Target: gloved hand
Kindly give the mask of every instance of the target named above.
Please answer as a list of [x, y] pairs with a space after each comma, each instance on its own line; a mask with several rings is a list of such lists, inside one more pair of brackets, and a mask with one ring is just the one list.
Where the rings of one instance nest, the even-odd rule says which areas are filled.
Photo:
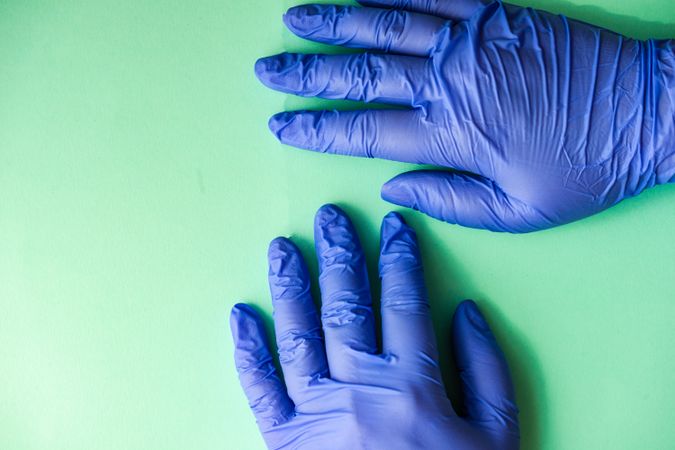
[[675, 181], [675, 44], [671, 41], [639, 41], [560, 16], [486, 0], [360, 0], [363, 5], [402, 9], [320, 5], [292, 7], [283, 17], [286, 24], [296, 35], [319, 42], [373, 50], [366, 53], [346, 55], [317, 55], [283, 54], [261, 59], [255, 65], [256, 74], [268, 87], [293, 94], [409, 106], [408, 110], [320, 111], [285, 112], [272, 117], [268, 126], [283, 143], [312, 150], [440, 166], [461, 171], [418, 171], [400, 175], [382, 186], [382, 197], [389, 202], [416, 209], [451, 223], [497, 231], [526, 232], [555, 226], [595, 214], [652, 186]]
[[296, 246], [286, 238], [276, 238], [269, 247], [269, 277], [279, 358], [285, 381], [281, 381], [275, 370], [260, 317], [250, 306], [239, 304], [233, 308], [230, 321], [235, 345], [235, 361], [241, 383], [269, 449], [308, 450], [335, 449], [412, 450], [424, 449], [487, 450], [517, 449], [519, 444], [517, 410], [507, 364], [485, 320], [472, 301], [459, 304], [454, 316], [452, 332], [455, 358], [463, 386], [463, 416], [457, 416], [446, 395], [440, 372], [435, 338], [430, 317], [419, 251], [414, 231], [394, 212], [386, 216], [382, 224], [379, 268], [382, 284], [382, 351], [378, 353], [365, 259], [358, 238], [348, 217], [337, 207], [328, 204], [318, 211], [315, 222], [315, 240], [322, 300], [320, 324], [310, 292], [310, 282], [303, 258]]

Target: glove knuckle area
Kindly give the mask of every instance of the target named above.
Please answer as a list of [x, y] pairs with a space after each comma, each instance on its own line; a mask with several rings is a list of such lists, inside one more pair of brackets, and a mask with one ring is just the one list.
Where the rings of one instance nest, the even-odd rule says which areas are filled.
[[374, 29], [377, 30], [376, 35], [376, 42], [377, 46], [387, 52], [395, 42], [402, 39], [406, 30], [406, 24], [408, 20], [409, 14], [403, 10], [395, 9], [385, 9], [375, 17], [375, 24]]
[[[336, 271], [346, 275], [355, 274], [360, 274], [359, 268], [364, 264], [364, 256], [358, 244], [352, 241], [346, 242], [336, 242], [334, 239], [329, 245], [320, 252], [320, 259], [322, 271], [320, 275], [321, 281], [325, 281], [326, 277], [331, 276], [328, 272]], [[348, 231], [345, 229], [345, 233]]]
[[373, 322], [373, 314], [370, 306], [362, 304], [359, 300], [360, 296], [356, 296], [352, 291], [340, 292], [338, 291], [331, 295], [330, 301], [324, 303], [322, 307], [321, 314], [323, 325], [327, 328], [335, 328], [350, 325], [360, 325]]
[[248, 401], [248, 405], [256, 418], [257, 425], [263, 430], [269, 429], [287, 422], [294, 414], [291, 408], [277, 395], [265, 393]]
[[405, 283], [409, 285], [412, 280], [416, 285], [419, 280], [423, 285], [422, 275], [422, 265], [419, 257], [408, 253], [399, 253], [395, 254], [387, 253], [382, 253], [380, 257], [379, 266], [379, 272], [381, 277], [389, 276], [392, 279], [390, 284], [397, 284], [397, 277], [405, 277]]
[[270, 277], [270, 284], [274, 292], [274, 300], [289, 300], [304, 298], [309, 295], [309, 284], [303, 275], [298, 276], [298, 275], [274, 275]]
[[307, 274], [303, 263], [298, 255], [284, 259], [276, 259], [270, 260], [270, 269], [268, 277], [272, 296], [275, 301], [284, 300], [292, 300], [310, 298], [309, 282]]
[[383, 79], [387, 74], [390, 68], [385, 57], [379, 54], [370, 52], [366, 52], [353, 55], [349, 58], [349, 62], [346, 73], [346, 83], [354, 93], [354, 99], [369, 103], [377, 100], [383, 91]]
[[383, 246], [380, 256], [379, 267], [381, 274], [386, 274], [392, 271], [397, 271], [408, 272], [422, 269], [419, 258], [419, 254], [416, 245], [407, 243], [402, 241], [393, 241]]
[[489, 403], [479, 399], [473, 401], [482, 401], [482, 405], [480, 409], [469, 406], [467, 409], [471, 417], [470, 422], [475, 426], [498, 435], [504, 435], [505, 431], [511, 437], [519, 437], [519, 430], [518, 417], [519, 411], [516, 405], [512, 402], [504, 399], [499, 403]]
[[382, 284], [381, 307], [390, 312], [398, 312], [408, 314], [428, 314], [430, 309], [426, 287], [423, 274], [420, 269], [419, 261], [418, 264], [403, 268], [392, 266], [381, 269]]
[[302, 331], [294, 329], [284, 331], [278, 337], [278, 349], [279, 359], [282, 364], [291, 363], [314, 356], [317, 347], [320, 347], [322, 343], [322, 336], [318, 328], [314, 328], [306, 331]]
[[387, 309], [389, 311], [409, 315], [428, 315], [430, 310], [429, 302], [425, 294], [423, 295], [404, 293], [399, 292], [404, 289], [409, 289], [409, 286], [400, 286], [395, 289], [388, 290], [385, 295], [382, 296], [382, 307]]
[[310, 289], [306, 279], [301, 276], [274, 276], [270, 278], [270, 283], [272, 287], [274, 299], [276, 302], [283, 301], [292, 301], [307, 298], [310, 296]]
[[[348, 124], [350, 142], [356, 148], [362, 149], [359, 155], [368, 158], [374, 158], [378, 151], [378, 147], [383, 140], [383, 137], [380, 129], [381, 127], [378, 123], [377, 116], [373, 114], [362, 113], [353, 115]], [[371, 89], [364, 89], [363, 101], [367, 102], [376, 97], [374, 88], [376, 85], [370, 84]], [[357, 155], [353, 150], [351, 154]]]
[[243, 382], [249, 380], [253, 383], [263, 380], [269, 377], [275, 376], [274, 367], [272, 363], [272, 358], [266, 350], [260, 349], [256, 349], [249, 351], [241, 351], [238, 347], [236, 355], [236, 364], [239, 375]]

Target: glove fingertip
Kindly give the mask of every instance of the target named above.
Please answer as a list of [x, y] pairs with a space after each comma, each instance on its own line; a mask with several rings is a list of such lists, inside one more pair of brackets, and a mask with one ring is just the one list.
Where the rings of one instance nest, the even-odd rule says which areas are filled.
[[400, 206], [411, 207], [414, 203], [414, 197], [411, 191], [402, 183], [396, 177], [383, 185], [381, 189], [381, 198], [386, 201]]
[[241, 340], [248, 339], [258, 331], [259, 319], [257, 312], [249, 305], [244, 303], [237, 303], [232, 308], [230, 314], [230, 327], [233, 338], [236, 342]]
[[391, 229], [396, 229], [407, 225], [404, 219], [399, 212], [392, 211], [384, 216], [382, 223], [383, 227], [382, 228], [386, 230]]
[[[361, 253], [358, 237], [351, 221], [345, 212], [339, 207], [333, 204], [327, 204], [320, 207], [315, 216], [314, 226], [315, 246], [316, 251], [319, 258], [319, 267], [328, 262], [335, 262], [335, 255], [330, 252], [336, 252], [341, 253], [347, 249]], [[357, 258], [353, 254], [352, 259]]]
[[268, 121], [268, 127], [278, 140], [282, 141], [282, 133], [285, 128], [292, 122], [294, 115], [290, 113], [286, 112], [283, 112], [272, 115]]
[[396, 212], [390, 212], [383, 218], [381, 228], [381, 237], [382, 247], [385, 248], [391, 241], [405, 241], [407, 242], [414, 241], [416, 235], [414, 229], [408, 225], [402, 216]]
[[300, 5], [289, 8], [282, 18], [283, 22], [292, 32], [301, 36], [306, 33], [314, 31], [324, 23], [323, 16], [336, 8], [330, 5], [309, 5]]
[[399, 265], [399, 267], [417, 267], [420, 263], [420, 257], [416, 234], [413, 228], [408, 225], [400, 214], [395, 212], [391, 212], [384, 217], [382, 223], [381, 232], [379, 270], [381, 276], [394, 265]]
[[304, 295], [309, 285], [309, 276], [301, 253], [297, 246], [289, 239], [285, 237], [278, 237], [271, 241], [268, 250], [268, 280], [273, 303], [274, 305], [277, 301], [290, 300], [296, 300]]
[[477, 333], [484, 336], [492, 337], [492, 333], [490, 328], [482, 313], [479, 309], [476, 303], [472, 300], [463, 300], [457, 307], [455, 312], [453, 328], [457, 334], [465, 336], [468, 333]]
[[296, 24], [300, 23], [300, 19], [302, 18], [303, 14], [303, 5], [298, 5], [289, 8], [283, 15], [282, 18], [284, 24], [290, 28], [295, 28]]
[[258, 79], [267, 86], [276, 89], [278, 80], [274, 80], [273, 77], [286, 67], [295, 64], [300, 57], [299, 55], [286, 53], [281, 53], [276, 55], [268, 56], [257, 59], [254, 65], [254, 71]]
[[241, 302], [237, 302], [239, 303], [234, 304], [231, 310], [231, 315], [234, 315], [239, 314], [246, 311], [246, 310], [250, 308], [247, 304]]
[[256, 313], [254, 311], [248, 304], [239, 302], [232, 306], [231, 310], [230, 315], [231, 320], [237, 320], [244, 316], [250, 316]]
[[295, 246], [291, 240], [283, 236], [279, 236], [272, 240], [269, 245], [268, 250], [268, 258], [270, 259], [280, 257], [282, 257], [287, 254], [289, 250], [293, 250]]
[[346, 216], [343, 210], [334, 204], [329, 203], [321, 206], [317, 211], [315, 218], [315, 223], [317, 227], [322, 227], [331, 222], [335, 220], [339, 217]]
[[344, 211], [339, 207], [333, 204], [325, 204], [319, 208], [315, 216], [314, 226], [315, 236], [315, 244], [317, 248], [326, 246], [325, 239], [330, 236], [336, 233], [336, 230], [343, 230], [346, 235], [354, 234], [351, 231], [352, 227], [351, 222]]
[[267, 71], [267, 57], [263, 58], [260, 58], [255, 62], [254, 67], [254, 71], [257, 77], [262, 81], [264, 75]]
[[[389, 247], [391, 242], [395, 239], [404, 224], [402, 217], [398, 214], [394, 212], [390, 212], [382, 219], [380, 234], [381, 237], [380, 242], [380, 248], [381, 256], [386, 252]], [[382, 262], [380, 259], [380, 266]]]
[[476, 330], [481, 332], [483, 334], [491, 334], [491, 331], [482, 313], [479, 309], [476, 303], [472, 300], [465, 300], [458, 305], [456, 313], [467, 319], [468, 323]]

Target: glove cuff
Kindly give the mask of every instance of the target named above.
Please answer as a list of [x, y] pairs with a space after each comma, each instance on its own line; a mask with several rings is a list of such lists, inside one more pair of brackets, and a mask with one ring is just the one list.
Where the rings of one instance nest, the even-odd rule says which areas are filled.
[[675, 182], [675, 40], [651, 40], [647, 42], [650, 55], [650, 75], [648, 79], [651, 85], [648, 90], [649, 96], [646, 105], [646, 120], [643, 136], [648, 138], [651, 142], [647, 145], [653, 149], [655, 184], [662, 184]]

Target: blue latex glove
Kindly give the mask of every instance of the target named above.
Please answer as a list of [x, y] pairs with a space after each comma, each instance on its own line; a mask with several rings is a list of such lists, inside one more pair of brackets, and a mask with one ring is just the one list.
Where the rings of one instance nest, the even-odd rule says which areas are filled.
[[283, 143], [316, 151], [379, 158], [451, 168], [463, 172], [419, 171], [400, 175], [384, 185], [381, 196], [387, 201], [416, 209], [447, 222], [497, 231], [526, 232], [555, 226], [595, 214], [654, 185], [675, 181], [675, 46], [673, 41], [636, 41], [593, 26], [548, 13], [490, 1], [468, 0], [361, 0], [364, 5], [398, 9], [320, 5], [292, 7], [284, 16], [285, 24], [298, 36], [320, 42], [374, 50], [366, 53], [346, 55], [317, 55], [283, 54], [259, 60], [254, 68], [259, 79], [270, 88], [299, 95], [411, 106], [408, 110], [316, 111], [286, 112], [271, 117], [270, 128]]
[[412, 450], [423, 449], [488, 450], [517, 449], [519, 444], [517, 410], [507, 364], [485, 320], [473, 302], [465, 301], [458, 306], [453, 319], [453, 342], [456, 365], [460, 372], [464, 397], [462, 417], [456, 414], [446, 394], [442, 380], [416, 236], [397, 214], [391, 213], [383, 219], [379, 268], [382, 284], [382, 352], [377, 351], [374, 321], [364, 255], [350, 220], [339, 208], [328, 204], [317, 212], [315, 224], [315, 240], [322, 300], [320, 323], [310, 292], [309, 276], [301, 254], [292, 242], [284, 238], [275, 239], [269, 247], [269, 277], [279, 358], [285, 381], [280, 380], [269, 352], [261, 319], [251, 307], [238, 303], [231, 312], [231, 325], [235, 346], [235, 361], [241, 383], [269, 449], [325, 450]]

